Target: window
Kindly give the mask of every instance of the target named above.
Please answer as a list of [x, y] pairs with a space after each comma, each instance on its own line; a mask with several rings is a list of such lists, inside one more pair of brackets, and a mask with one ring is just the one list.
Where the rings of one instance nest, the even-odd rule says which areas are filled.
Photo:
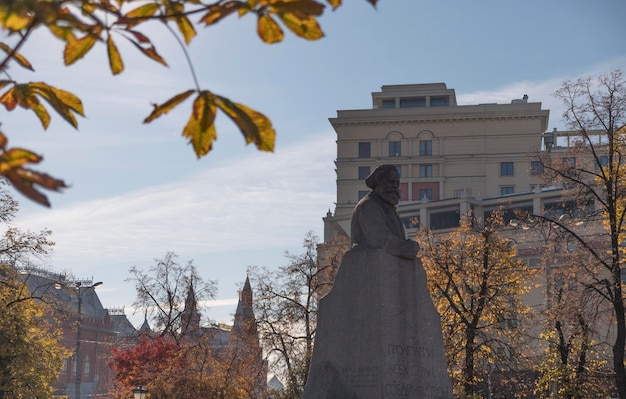
[[68, 359], [66, 358], [64, 358], [62, 364], [61, 375], [63, 375], [67, 374], [68, 366]]
[[512, 162], [501, 162], [500, 166], [501, 168], [500, 175], [503, 176], [510, 176], [514, 175], [514, 163]]
[[531, 169], [530, 171], [531, 175], [539, 175], [543, 174], [544, 170], [543, 169], [543, 165], [541, 161], [531, 161]]
[[420, 200], [426, 199], [427, 200], [431, 201], [433, 197], [433, 194], [432, 189], [420, 189], [419, 193], [420, 195]]
[[371, 147], [370, 142], [360, 142], [358, 145], [359, 154], [359, 158], [370, 158], [371, 156]]
[[446, 96], [432, 96], [430, 100], [430, 105], [431, 107], [442, 106], [448, 106], [449, 104], [449, 98]]
[[384, 99], [386, 100], [382, 100], [382, 108], [385, 109], [390, 109], [395, 108], [395, 99]]
[[369, 195], [369, 191], [358, 191], [358, 199], [359, 201], [364, 198], [368, 193]]
[[563, 157], [562, 159], [562, 163], [564, 167], [576, 168], [576, 158], [574, 157]]
[[85, 376], [89, 376], [91, 363], [90, 365], [90, 359], [88, 355], [85, 359], [83, 367], [83, 375]]
[[432, 177], [432, 165], [420, 165], [420, 177]]
[[503, 186], [500, 188], [501, 194], [502, 195], [506, 195], [513, 194], [514, 192], [514, 187], [512, 186]]
[[431, 156], [432, 154], [432, 141], [430, 140], [421, 140], [420, 143], [420, 148], [419, 152], [420, 156]]
[[392, 157], [400, 157], [401, 155], [401, 142], [399, 141], [393, 141], [389, 142], [389, 156]]
[[608, 156], [599, 156], [596, 160], [596, 162], [595, 169], [598, 170], [602, 167], [607, 167], [608, 165]]
[[371, 172], [371, 168], [368, 166], [360, 166], [358, 169], [358, 177], [360, 180], [364, 180], [369, 176]]
[[402, 177], [402, 169], [401, 165], [396, 165], [395, 167], [397, 171], [399, 176]]
[[426, 102], [425, 97], [418, 97], [416, 98], [401, 98], [400, 101], [400, 108], [420, 107], [424, 107], [426, 106]]

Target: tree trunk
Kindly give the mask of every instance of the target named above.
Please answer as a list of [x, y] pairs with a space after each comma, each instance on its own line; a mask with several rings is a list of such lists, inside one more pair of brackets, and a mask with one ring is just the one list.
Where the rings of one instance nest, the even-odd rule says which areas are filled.
[[464, 391], [465, 396], [468, 397], [474, 393], [474, 371], [474, 344], [476, 336], [476, 332], [472, 327], [468, 327], [466, 334], [466, 340], [465, 355], [464, 364], [462, 372]]

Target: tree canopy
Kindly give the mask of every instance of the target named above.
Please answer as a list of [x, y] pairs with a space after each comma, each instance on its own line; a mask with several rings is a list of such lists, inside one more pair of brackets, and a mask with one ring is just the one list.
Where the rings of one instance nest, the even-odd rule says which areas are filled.
[[[91, 0], [0, 0], [0, 29], [9, 35], [9, 40], [0, 42], [0, 71], [4, 76], [0, 81], [0, 102], [8, 112], [18, 107], [33, 111], [45, 130], [51, 122], [50, 110], [54, 111], [73, 127], [78, 128], [77, 116], [85, 116], [82, 100], [72, 93], [42, 81], [23, 82], [14, 80], [7, 71], [10, 65], [33, 71], [36, 67], [30, 63], [22, 51], [35, 29], [46, 29], [54, 37], [64, 42], [63, 59], [66, 66], [76, 63], [99, 44], [106, 51], [109, 71], [116, 76], [127, 68], [118, 47], [119, 40], [128, 41], [141, 53], [155, 62], [167, 66], [166, 57], [161, 55], [153, 38], [146, 27], [155, 23], [176, 37], [189, 61], [191, 88], [185, 88], [165, 101], [153, 104], [153, 111], [145, 117], [144, 124], [161, 117], [188, 100], [192, 102], [189, 118], [181, 133], [190, 142], [197, 157], [203, 157], [211, 151], [217, 132], [214, 121], [219, 111], [234, 123], [242, 134], [247, 145], [253, 143], [260, 151], [273, 151], [276, 133], [269, 118], [260, 112], [201, 86], [187, 52], [187, 48], [201, 28], [207, 28], [234, 16], [256, 18], [257, 35], [266, 44], [280, 43], [285, 38], [285, 29], [304, 40], [318, 40], [324, 36], [318, 20], [326, 9], [324, 2], [316, 0], [156, 0], [149, 2], [115, 0], [111, 1]], [[58, 190], [68, 187], [63, 180], [31, 169], [32, 165], [42, 162], [43, 157], [32, 150], [8, 147], [8, 136], [0, 131], [0, 171], [22, 194], [41, 204], [49, 206], [48, 199], [39, 189]], [[341, 6], [343, 0], [326, 0], [333, 10]], [[365, 0], [375, 6], [378, 0]]]

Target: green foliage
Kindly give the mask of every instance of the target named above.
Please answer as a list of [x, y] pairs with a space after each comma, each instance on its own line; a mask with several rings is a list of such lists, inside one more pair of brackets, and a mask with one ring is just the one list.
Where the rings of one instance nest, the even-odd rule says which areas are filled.
[[[71, 65], [82, 59], [100, 43], [104, 44], [108, 60], [108, 67], [113, 75], [121, 74], [126, 67], [117, 45], [119, 39], [127, 40], [139, 51], [151, 60], [166, 66], [166, 60], [158, 53], [154, 40], [140, 30], [152, 23], [160, 24], [177, 37], [185, 52], [201, 27], [210, 27], [231, 16], [254, 16], [257, 21], [257, 34], [262, 41], [268, 44], [281, 42], [285, 35], [283, 27], [298, 37], [308, 40], [317, 40], [325, 36], [317, 21], [326, 7], [320, 0], [217, 0], [207, 3], [197, 0], [158, 0], [142, 4], [121, 0], [106, 1], [94, 0], [0, 0], [0, 28], [4, 33], [18, 38], [11, 44], [0, 42], [4, 58], [0, 57], [0, 71], [8, 76], [7, 69], [11, 62], [22, 68], [34, 71], [33, 67], [24, 55], [19, 52], [35, 29], [42, 28], [65, 43], [63, 58], [65, 65]], [[253, 143], [260, 151], [273, 151], [276, 134], [269, 118], [247, 106], [201, 88], [190, 65], [195, 88], [181, 93], [160, 105], [155, 105], [153, 112], [143, 121], [147, 124], [176, 107], [192, 95], [196, 94], [188, 121], [181, 134], [189, 140], [197, 157], [201, 158], [210, 152], [218, 134], [214, 124], [217, 109], [223, 112], [237, 125], [247, 144]], [[48, 111], [38, 98], [44, 98], [59, 115], [76, 129], [78, 125], [74, 114], [84, 116], [81, 101], [72, 94], [42, 82], [19, 83], [9, 79], [0, 81], [0, 101], [9, 112], [18, 106], [32, 110], [40, 120], [44, 129], [48, 128], [51, 118]], [[25, 168], [25, 163], [38, 163], [42, 159], [29, 149], [24, 152], [30, 156], [17, 165], [5, 159], [11, 150], [6, 148], [7, 138], [0, 132], [0, 173], [7, 177], [22, 194], [41, 204], [49, 206], [48, 198], [37, 189], [59, 190], [67, 187], [63, 181]], [[341, 5], [341, 0], [325, 0], [334, 10]], [[365, 0], [375, 6], [378, 0]]]

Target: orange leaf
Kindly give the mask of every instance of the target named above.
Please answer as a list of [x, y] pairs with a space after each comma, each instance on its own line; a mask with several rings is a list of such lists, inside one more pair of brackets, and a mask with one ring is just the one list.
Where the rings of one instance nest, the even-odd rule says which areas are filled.
[[[12, 184], [15, 188], [28, 198], [42, 205], [49, 207], [50, 204], [46, 196], [34, 188], [35, 184], [54, 191], [58, 191], [62, 188], [67, 188], [66, 184], [61, 180], [57, 179], [45, 174], [22, 168], [14, 168], [2, 173]], [[0, 159], [0, 169], [2, 166], [2, 162]]]
[[0, 97], [0, 103], [4, 104], [6, 108], [9, 112], [16, 108], [17, 102], [14, 95], [15, 91], [15, 87], [13, 87], [8, 90], [1, 96]]
[[195, 90], [189, 90], [179, 94], [166, 101], [166, 102], [160, 105], [154, 104], [154, 109], [150, 115], [145, 119], [144, 119], [143, 123], [149, 123], [155, 119], [170, 111], [178, 105], [186, 100], [189, 96], [195, 92]]
[[257, 32], [260, 38], [266, 43], [271, 44], [276, 43], [282, 41], [284, 37], [284, 33], [280, 27], [270, 16], [266, 15], [260, 15], [258, 18], [257, 28]]
[[193, 147], [198, 159], [211, 151], [213, 142], [217, 139], [217, 135], [214, 122], [216, 111], [215, 102], [211, 94], [207, 92], [202, 92], [195, 100], [193, 106], [193, 111], [183, 131], [183, 136], [188, 138]]
[[107, 35], [107, 50], [109, 61], [110, 68], [113, 74], [116, 75], [122, 72], [124, 68], [123, 62], [120, 54], [117, 48], [110, 35]]

